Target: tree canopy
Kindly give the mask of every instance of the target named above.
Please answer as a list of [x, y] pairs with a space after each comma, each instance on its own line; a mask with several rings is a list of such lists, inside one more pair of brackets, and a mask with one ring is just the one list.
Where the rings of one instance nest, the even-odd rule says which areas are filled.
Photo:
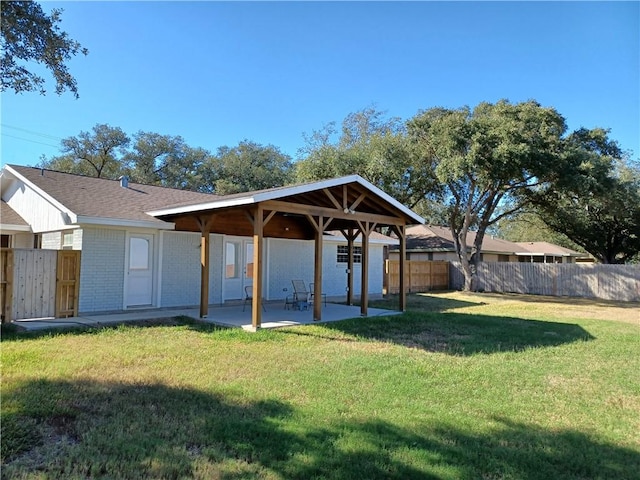
[[70, 38], [66, 32], [60, 30], [62, 9], [53, 9], [50, 15], [46, 14], [38, 3], [31, 1], [12, 1], [0, 2], [0, 11], [2, 19], [0, 24], [1, 36], [2, 60], [0, 69], [2, 81], [1, 90], [12, 89], [17, 93], [29, 91], [38, 91], [42, 94], [46, 94], [44, 78], [29, 70], [26, 64], [31, 61], [43, 65], [53, 73], [56, 84], [55, 93], [60, 94], [68, 90], [78, 97], [76, 80], [69, 72], [66, 62], [79, 53], [86, 55], [88, 50], [82, 47], [80, 43]]
[[[214, 155], [205, 149], [188, 146], [182, 137], [140, 131], [130, 137], [119, 128], [98, 123], [93, 129], [62, 141], [62, 155], [43, 162], [42, 167], [108, 178], [130, 175], [133, 181], [224, 195], [340, 176], [358, 174], [420, 214], [429, 222], [449, 226], [465, 276], [467, 289], [475, 289], [482, 242], [487, 231], [507, 233], [513, 240], [529, 241], [546, 240], [573, 248], [577, 245], [604, 263], [626, 262], [640, 251], [640, 166], [626, 157], [604, 129], [581, 129], [566, 135], [565, 119], [555, 110], [530, 101], [515, 104], [503, 99], [495, 104], [482, 103], [474, 108], [433, 108], [422, 111], [408, 121], [392, 118], [371, 107], [348, 115], [338, 128], [333, 122], [305, 137], [306, 144], [296, 162], [273, 145], [262, 145], [246, 140], [233, 147], [221, 146]], [[532, 237], [528, 225], [533, 223], [536, 232], [546, 232], [542, 238]], [[472, 245], [467, 240], [470, 230], [477, 231]]]
[[302, 150], [303, 158], [296, 163], [296, 180], [301, 182], [355, 174], [358, 174], [411, 208], [415, 207], [426, 198], [432, 197], [439, 188], [433, 176], [426, 169], [427, 165], [415, 162], [415, 156], [412, 145], [407, 137], [405, 124], [398, 118], [385, 118], [384, 113], [371, 107], [349, 114], [342, 123], [340, 134], [337, 132], [335, 123], [328, 124], [323, 129], [305, 137], [306, 145]]
[[218, 149], [217, 154], [209, 158], [204, 167], [206, 182], [214, 193], [222, 195], [278, 187], [291, 183], [292, 175], [292, 161], [290, 157], [284, 154], [276, 147], [272, 145], [264, 146], [244, 139], [238, 146], [232, 148], [225, 146]]
[[222, 146], [214, 156], [206, 149], [189, 146], [182, 137], [139, 131], [132, 138], [120, 128], [98, 123], [89, 131], [82, 131], [77, 135], [63, 139], [61, 143], [61, 155], [41, 160], [41, 167], [72, 173], [112, 179], [127, 175], [135, 182], [218, 194], [222, 195], [282, 186], [292, 182], [293, 168], [291, 158], [272, 145], [265, 146], [245, 140], [234, 147]]
[[582, 128], [566, 137], [564, 154], [567, 162], [572, 168], [559, 178], [554, 187], [531, 192], [531, 197], [537, 213], [550, 228], [568, 237], [602, 263], [625, 263], [640, 253], [640, 165], [626, 158], [616, 142], [608, 138], [608, 131], [601, 129], [590, 130]]
[[[488, 227], [502, 218], [519, 210], [528, 200], [525, 193], [543, 184], [557, 181], [562, 167], [559, 156], [562, 136], [566, 129], [564, 118], [552, 108], [546, 108], [533, 101], [513, 104], [503, 99], [495, 104], [482, 103], [472, 110], [466, 107], [458, 109], [433, 108], [420, 113], [409, 121], [409, 134], [420, 153], [419, 161], [431, 171], [443, 188], [443, 199], [447, 206], [448, 222], [465, 276], [465, 289], [475, 290], [477, 285], [477, 269], [483, 240]], [[467, 236], [472, 227], [477, 230], [473, 245], [468, 245]]]

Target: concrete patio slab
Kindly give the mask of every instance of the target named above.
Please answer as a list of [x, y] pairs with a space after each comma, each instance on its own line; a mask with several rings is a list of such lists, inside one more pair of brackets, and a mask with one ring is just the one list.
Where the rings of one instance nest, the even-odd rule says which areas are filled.
[[[61, 319], [49, 318], [40, 318], [17, 320], [12, 323], [29, 331], [60, 328], [66, 328], [82, 326], [87, 327], [95, 327], [128, 322], [168, 318], [179, 316], [186, 316], [198, 320], [199, 308], [186, 308], [188, 309], [134, 310], [123, 313], [96, 315], [85, 315], [78, 317]], [[264, 304], [267, 311], [263, 311], [261, 328], [274, 328], [337, 321], [360, 317], [360, 307], [329, 303], [322, 308], [322, 322], [313, 322], [313, 310], [285, 310], [280, 302]], [[209, 317], [201, 320], [215, 324], [252, 330], [251, 317], [251, 308], [247, 307], [243, 313], [241, 304], [230, 306], [211, 306], [209, 310]], [[373, 308], [368, 308], [368, 317], [400, 314], [402, 312]]]

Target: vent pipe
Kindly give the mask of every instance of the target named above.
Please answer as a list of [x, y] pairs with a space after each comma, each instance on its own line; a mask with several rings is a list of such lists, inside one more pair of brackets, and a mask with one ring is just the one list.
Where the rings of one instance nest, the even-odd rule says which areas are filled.
[[122, 176], [120, 177], [119, 178], [120, 182], [120, 186], [123, 188], [128, 188], [128, 182], [129, 180], [127, 176]]

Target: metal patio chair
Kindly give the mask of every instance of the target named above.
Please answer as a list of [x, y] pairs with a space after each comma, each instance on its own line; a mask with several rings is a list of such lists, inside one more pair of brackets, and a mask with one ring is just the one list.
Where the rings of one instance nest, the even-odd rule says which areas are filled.
[[[251, 305], [252, 304], [253, 296], [252, 297], [253, 290], [252, 292], [253, 288], [252, 286], [245, 286], [244, 288], [245, 294], [245, 296], [243, 304], [243, 313], [245, 310], [245, 308], [248, 301]], [[262, 307], [263, 311], [265, 311], [266, 313], [266, 309], [261, 299], [260, 303]]]

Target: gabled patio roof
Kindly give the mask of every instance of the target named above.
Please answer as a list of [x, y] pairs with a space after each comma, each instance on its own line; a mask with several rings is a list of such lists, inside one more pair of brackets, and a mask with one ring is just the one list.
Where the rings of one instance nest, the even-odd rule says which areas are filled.
[[[268, 237], [307, 239], [313, 239], [315, 234], [304, 217], [308, 215], [321, 215], [333, 218], [327, 229], [340, 230], [351, 227], [355, 218], [371, 220], [379, 226], [403, 225], [424, 223], [424, 219], [392, 197], [358, 175], [352, 175], [327, 180], [217, 197], [205, 202], [179, 204], [149, 211], [149, 215], [168, 222], [176, 222], [176, 230], [200, 231], [200, 225], [195, 221], [202, 213], [217, 214], [218, 220], [211, 230], [212, 233], [223, 233], [246, 236], [253, 234], [251, 221], [243, 221], [238, 218], [238, 212], [248, 211], [261, 203], [266, 210], [276, 211], [278, 214], [272, 224], [265, 228], [264, 235]], [[294, 217], [302, 217], [303, 222], [296, 221]]]
[[[314, 240], [314, 297], [320, 299], [322, 295], [322, 255], [324, 231], [339, 230], [347, 240], [349, 254], [348, 271], [347, 304], [353, 305], [353, 264], [354, 240], [361, 235], [362, 250], [361, 273], [361, 315], [367, 316], [368, 289], [369, 237], [378, 227], [389, 227], [398, 236], [401, 252], [405, 251], [405, 226], [425, 223], [421, 217], [381, 190], [357, 175], [343, 177], [296, 185], [214, 198], [205, 202], [181, 204], [148, 211], [147, 214], [163, 221], [175, 224], [176, 230], [201, 232], [201, 317], [206, 317], [208, 312], [209, 252], [209, 233], [218, 233], [254, 237], [252, 326], [257, 329], [261, 324], [261, 310], [259, 300], [262, 296], [263, 237]], [[404, 312], [405, 304], [403, 279], [404, 261], [400, 265], [401, 291], [400, 310]], [[313, 320], [321, 320], [322, 312], [319, 302], [314, 302]]]

